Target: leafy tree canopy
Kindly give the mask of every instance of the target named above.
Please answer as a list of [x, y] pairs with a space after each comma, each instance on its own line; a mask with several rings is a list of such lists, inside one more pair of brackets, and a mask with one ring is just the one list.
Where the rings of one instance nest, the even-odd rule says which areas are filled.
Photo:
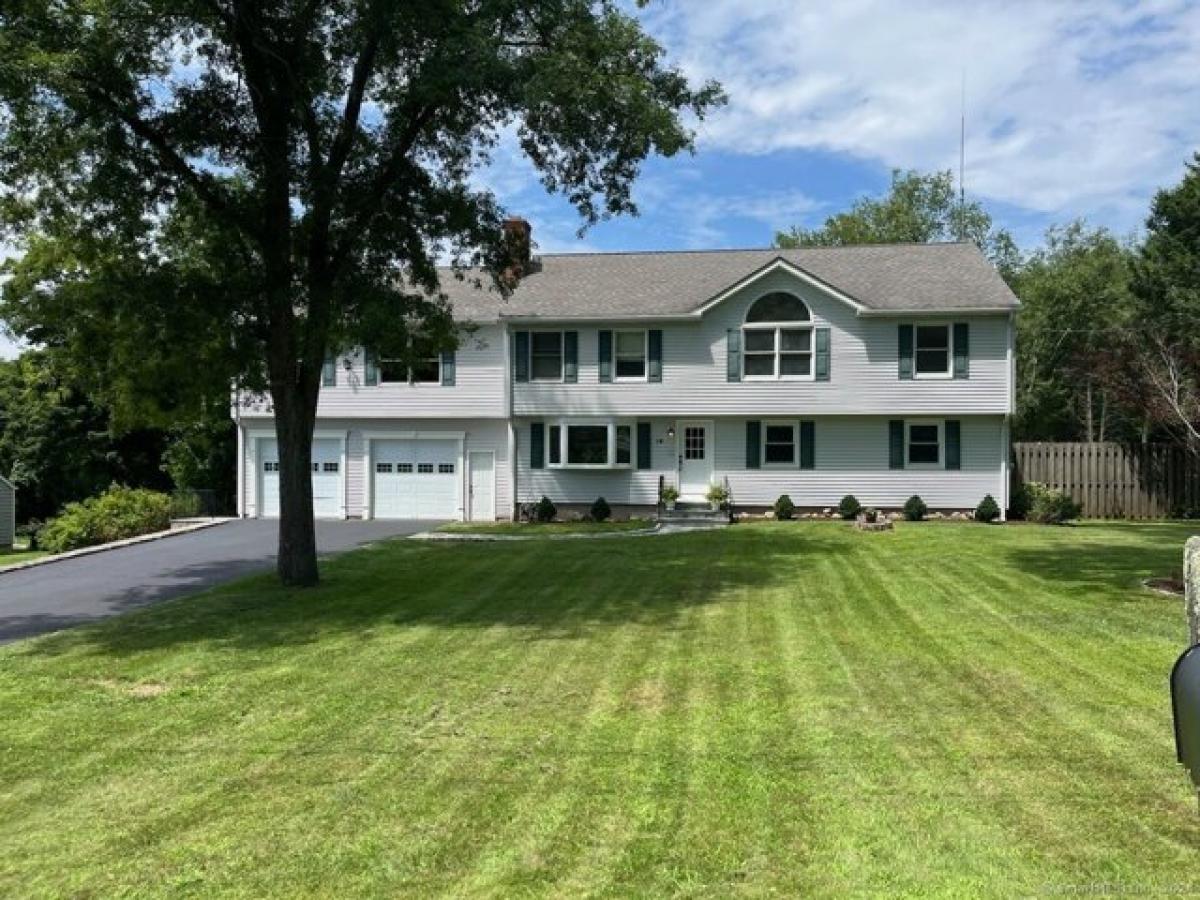
[[325, 0], [10, 0], [0, 11], [0, 231], [26, 252], [12, 268], [0, 313], [24, 336], [68, 352], [134, 415], [186, 405], [189, 388], [230, 378], [271, 393], [281, 453], [280, 575], [291, 584], [317, 581], [308, 457], [322, 362], [330, 347], [379, 342], [420, 355], [456, 340], [435, 262], [482, 265], [502, 290], [510, 286], [498, 202], [477, 176], [504, 135], [511, 134], [550, 190], [564, 194], [586, 223], [635, 210], [630, 189], [647, 155], [674, 155], [693, 146], [686, 117], [701, 117], [723, 98], [715, 83], [692, 87], [622, 5], [610, 0]]
[[946, 241], [969, 241], [975, 243], [1004, 274], [1014, 268], [1018, 260], [1017, 248], [1010, 234], [1004, 229], [995, 228], [991, 217], [977, 200], [960, 204], [955, 192], [952, 173], [948, 171], [926, 174], [914, 171], [893, 170], [889, 191], [881, 198], [863, 197], [855, 200], [848, 210], [829, 217], [821, 227], [812, 230], [796, 226], [775, 235], [775, 246], [786, 248], [901, 242], [924, 243]]

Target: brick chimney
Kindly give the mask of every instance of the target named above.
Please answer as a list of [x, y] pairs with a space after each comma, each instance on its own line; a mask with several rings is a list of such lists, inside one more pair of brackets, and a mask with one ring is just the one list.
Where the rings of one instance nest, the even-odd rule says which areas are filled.
[[503, 272], [504, 278], [511, 286], [515, 286], [519, 279], [529, 272], [531, 267], [531, 225], [525, 218], [514, 217], [504, 220], [502, 224], [503, 242], [506, 263]]

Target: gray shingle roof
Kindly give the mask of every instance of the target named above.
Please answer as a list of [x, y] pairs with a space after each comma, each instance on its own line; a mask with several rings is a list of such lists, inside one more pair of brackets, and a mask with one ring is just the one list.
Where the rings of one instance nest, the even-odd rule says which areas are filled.
[[1015, 309], [1019, 302], [992, 266], [974, 245], [961, 243], [872, 245], [786, 250], [773, 249], [543, 255], [540, 269], [525, 276], [507, 301], [503, 300], [484, 277], [485, 290], [473, 286], [474, 279], [458, 280], [444, 271], [441, 286], [454, 306], [456, 318], [483, 321], [504, 318], [543, 317], [549, 319], [693, 316], [715, 297], [781, 258], [854, 300], [870, 313]]

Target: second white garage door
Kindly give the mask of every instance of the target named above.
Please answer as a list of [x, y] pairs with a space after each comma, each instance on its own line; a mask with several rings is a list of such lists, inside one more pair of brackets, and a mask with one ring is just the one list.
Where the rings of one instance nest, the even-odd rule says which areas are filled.
[[454, 440], [414, 440], [380, 440], [372, 442], [373, 486], [372, 514], [376, 519], [458, 519], [460, 474], [458, 470], [459, 442]]

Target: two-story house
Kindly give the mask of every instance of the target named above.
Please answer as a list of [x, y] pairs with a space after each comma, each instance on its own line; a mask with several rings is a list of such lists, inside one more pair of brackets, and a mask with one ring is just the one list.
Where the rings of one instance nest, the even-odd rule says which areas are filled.
[[[588, 505], [601, 495], [616, 509], [653, 510], [661, 481], [677, 485], [684, 499], [701, 499], [711, 483], [726, 483], [738, 509], [766, 508], [784, 493], [799, 507], [829, 507], [850, 492], [865, 504], [894, 509], [917, 493], [934, 509], [973, 509], [987, 493], [1007, 505], [1010, 419], [1014, 400], [1014, 317], [1019, 302], [979, 251], [968, 243], [703, 252], [650, 252], [552, 255], [533, 261], [509, 299], [447, 275], [443, 284], [459, 320], [473, 325], [455, 351], [412, 368], [358, 348], [326, 363], [313, 446], [314, 508], [319, 517], [510, 519], [517, 505], [547, 496], [560, 505]], [[268, 518], [278, 513], [278, 458], [269, 410], [252, 406], [239, 409], [239, 513]]]

